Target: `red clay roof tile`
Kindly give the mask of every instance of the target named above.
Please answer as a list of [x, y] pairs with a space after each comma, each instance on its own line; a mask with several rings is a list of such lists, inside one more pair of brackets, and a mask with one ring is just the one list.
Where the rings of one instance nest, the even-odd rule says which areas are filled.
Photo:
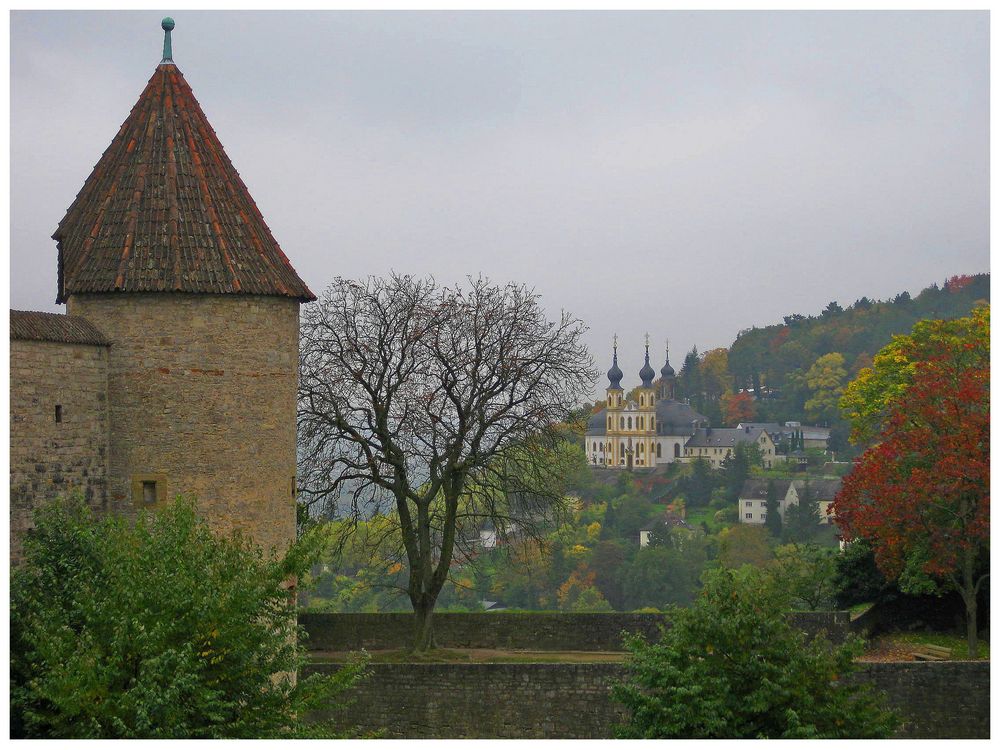
[[175, 292], [285, 296], [306, 301], [316, 299], [286, 258], [182, 75], [173, 63], [159, 65], [133, 109], [87, 180], [53, 235], [59, 249], [57, 303], [76, 293], [133, 292]]

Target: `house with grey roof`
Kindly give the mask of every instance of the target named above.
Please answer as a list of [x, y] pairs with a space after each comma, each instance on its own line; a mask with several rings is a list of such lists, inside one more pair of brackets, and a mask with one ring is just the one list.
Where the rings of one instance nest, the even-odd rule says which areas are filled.
[[784, 521], [786, 510], [793, 505], [798, 505], [801, 499], [807, 495], [811, 501], [818, 505], [820, 524], [829, 524], [833, 520], [832, 503], [843, 482], [840, 478], [823, 478], [806, 480], [772, 479], [753, 478], [745, 481], [738, 498], [738, 513], [741, 524], [761, 525], [766, 522], [768, 486], [772, 483], [778, 495], [778, 511]]
[[708, 461], [712, 468], [720, 468], [724, 460], [732, 455], [738, 444], [752, 444], [757, 446], [760, 450], [764, 468], [770, 468], [785, 459], [777, 454], [777, 448], [774, 441], [765, 429], [748, 427], [740, 428], [713, 428], [706, 427], [696, 429], [684, 445], [684, 461], [692, 461], [700, 458]]

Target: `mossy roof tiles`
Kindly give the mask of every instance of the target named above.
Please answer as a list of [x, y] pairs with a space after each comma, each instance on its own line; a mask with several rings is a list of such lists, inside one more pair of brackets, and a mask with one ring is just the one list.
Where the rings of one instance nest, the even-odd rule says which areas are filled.
[[58, 303], [75, 293], [166, 292], [284, 296], [306, 301], [316, 299], [280, 248], [179, 69], [172, 62], [159, 65], [124, 123], [94, 168], [53, 235], [59, 247]]

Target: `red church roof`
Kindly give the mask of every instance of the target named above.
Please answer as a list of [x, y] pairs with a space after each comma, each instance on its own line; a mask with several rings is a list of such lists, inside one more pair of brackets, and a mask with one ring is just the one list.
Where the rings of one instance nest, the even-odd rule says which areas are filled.
[[174, 292], [284, 296], [306, 301], [315, 299], [277, 243], [179, 69], [167, 59], [159, 65], [130, 114], [84, 184], [53, 236], [59, 246], [57, 303], [76, 293], [149, 292]]

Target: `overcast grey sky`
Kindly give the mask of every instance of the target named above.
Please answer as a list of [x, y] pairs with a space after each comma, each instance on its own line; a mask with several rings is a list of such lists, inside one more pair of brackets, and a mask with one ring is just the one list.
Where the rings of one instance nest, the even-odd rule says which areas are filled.
[[[357, 277], [396, 270], [454, 281], [472, 273], [534, 285], [553, 314], [569, 309], [589, 324], [588, 342], [602, 370], [608, 366], [611, 335], [617, 330], [627, 386], [638, 382], [643, 332], [650, 332], [657, 363], [667, 336], [676, 368], [687, 350], [730, 345], [740, 328], [775, 323], [788, 313], [816, 314], [832, 299], [847, 305], [860, 297], [883, 298], [958, 274], [988, 271], [988, 14], [984, 12], [711, 12], [574, 13], [177, 12], [173, 55], [281, 245], [302, 277], [318, 293], [337, 275]], [[14, 12], [11, 19], [12, 101], [11, 307], [57, 311], [54, 228], [131, 108], [160, 59], [162, 12]]]

